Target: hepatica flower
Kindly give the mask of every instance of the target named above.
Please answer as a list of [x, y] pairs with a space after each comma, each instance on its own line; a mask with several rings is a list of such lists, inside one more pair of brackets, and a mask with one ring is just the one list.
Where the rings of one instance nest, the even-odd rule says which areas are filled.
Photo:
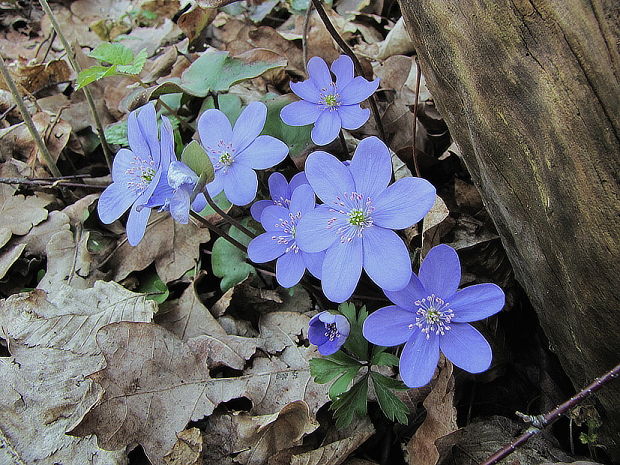
[[257, 176], [254, 170], [270, 168], [283, 160], [288, 153], [288, 147], [281, 141], [271, 136], [265, 135], [259, 135], [263, 129], [266, 120], [267, 108], [262, 102], [253, 102], [245, 108], [238, 118], [233, 128], [224, 113], [219, 110], [211, 109], [204, 112], [198, 120], [198, 130], [202, 144], [211, 160], [215, 170], [215, 179], [206, 186], [209, 193], [213, 198], [223, 190], [229, 201], [236, 205], [245, 205], [249, 203], [255, 198], [258, 185]]
[[250, 209], [250, 213], [255, 220], [260, 222], [262, 212], [266, 207], [274, 205], [289, 207], [292, 193], [296, 188], [303, 184], [308, 184], [305, 173], [298, 173], [293, 176], [289, 184], [284, 176], [277, 171], [270, 175], [268, 182], [270, 194], [272, 200], [260, 200], [254, 203]]
[[379, 80], [369, 81], [360, 76], [354, 77], [354, 68], [352, 60], [344, 54], [332, 63], [331, 70], [336, 77], [335, 83], [324, 59], [315, 56], [309, 60], [307, 69], [310, 78], [305, 81], [290, 84], [291, 90], [303, 100], [286, 105], [281, 111], [280, 116], [285, 123], [292, 126], [301, 126], [315, 123], [310, 136], [317, 145], [325, 145], [333, 141], [338, 135], [341, 128], [350, 129], [356, 129], [360, 127], [368, 120], [370, 113], [369, 109], [362, 109], [359, 104], [375, 92], [379, 84]]
[[350, 331], [350, 325], [346, 317], [339, 315], [334, 315], [326, 311], [314, 316], [310, 321], [308, 336], [311, 343], [317, 346], [320, 353], [325, 356], [330, 355], [338, 351], [343, 344], [345, 343]]
[[150, 103], [138, 110], [131, 112], [128, 118], [128, 137], [130, 149], [121, 149], [114, 158], [112, 172], [113, 183], [104, 190], [98, 202], [98, 213], [102, 222], [108, 224], [116, 220], [131, 207], [126, 226], [128, 242], [134, 246], [138, 244], [144, 235], [151, 209], [150, 200], [162, 177], [166, 175], [169, 164], [175, 159], [172, 128], [167, 118], [162, 117], [161, 142], [158, 138], [157, 120], [154, 105]]
[[383, 289], [398, 290], [406, 286], [411, 274], [411, 264], [406, 245], [392, 229], [402, 229], [417, 223], [429, 210], [435, 201], [435, 189], [428, 181], [413, 177], [404, 178], [389, 186], [392, 173], [390, 154], [386, 145], [374, 136], [361, 141], [349, 166], [345, 165], [330, 154], [321, 151], [312, 153], [305, 163], [305, 173], [310, 184], [324, 204], [305, 214], [297, 225], [297, 245], [305, 252], [327, 251], [322, 268], [322, 287], [325, 295], [334, 302], [343, 302], [351, 296], [359, 280], [363, 267], [372, 280]]
[[[182, 224], [187, 224], [189, 220], [190, 202], [191, 196], [196, 185], [199, 179], [195, 172], [182, 162], [174, 160], [170, 165], [167, 174], [166, 181], [166, 185], [162, 187], [160, 195], [159, 192], [159, 186], [153, 197], [161, 196], [164, 200], [164, 209], [169, 209], [174, 220]], [[199, 193], [191, 205], [191, 209], [198, 212], [205, 208], [207, 202], [203, 193]]]
[[497, 285], [489, 283], [470, 286], [461, 290], [457, 290], [461, 277], [460, 263], [456, 251], [447, 245], [440, 245], [433, 248], [427, 255], [420, 269], [419, 277], [412, 273], [408, 285], [400, 291], [385, 291], [386, 295], [395, 305], [382, 308], [371, 314], [364, 322], [363, 331], [364, 337], [372, 343], [383, 346], [393, 346], [405, 343], [400, 362], [400, 374], [406, 385], [413, 388], [427, 384], [431, 379], [439, 359], [440, 350], [455, 365], [471, 373], [479, 373], [489, 368], [492, 357], [491, 348], [485, 339], [469, 322], [480, 320], [498, 312], [503, 308], [505, 301], [504, 293]]
[[320, 251], [316, 253], [309, 253], [301, 251], [296, 243], [297, 225], [301, 218], [315, 208], [315, 197], [312, 189], [308, 184], [303, 184], [295, 189], [291, 197], [290, 204], [285, 206], [273, 205], [266, 207], [261, 214], [261, 222], [266, 232], [253, 239], [248, 246], [248, 258], [257, 263], [263, 263], [276, 259], [276, 279], [281, 286], [288, 288], [298, 284], [307, 268], [317, 278], [321, 278], [321, 268], [325, 253]]

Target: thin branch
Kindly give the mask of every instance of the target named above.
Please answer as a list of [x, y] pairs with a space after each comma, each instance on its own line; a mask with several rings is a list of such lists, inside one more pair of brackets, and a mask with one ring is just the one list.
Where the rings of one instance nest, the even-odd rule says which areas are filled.
[[237, 220], [229, 215], [220, 208], [211, 197], [207, 190], [204, 190], [204, 194], [208, 204], [213, 210], [225, 220], [237, 228], [247, 236], [252, 239], [256, 237], [254, 233], [244, 226]]
[[415, 104], [413, 114], [413, 127], [412, 154], [415, 171], [417, 177], [421, 177], [421, 175], [418, 163], [416, 149], [417, 124], [418, 118], [418, 112], [419, 94], [421, 78], [420, 65], [417, 56], [415, 57], [416, 73], [415, 100]]
[[[89, 88], [83, 87], [82, 89], [85, 95], [90, 112], [96, 127], [99, 138], [100, 139], [106, 162], [110, 171], [112, 171], [112, 153], [105, 137], [104, 130], [95, 106], [93, 98]], [[66, 52], [69, 61], [75, 72], [79, 74], [81, 68], [74, 56], [72, 49], [65, 37], [60, 26], [57, 21], [47, 1], [48, 0], [39, 0], [39, 2], [48, 17]]]
[[198, 214], [190, 210], [190, 216], [206, 227], [212, 232], [223, 238], [246, 254], [247, 254], [247, 247], [242, 244], [235, 239], [230, 236], [218, 227], [212, 224], [207, 220]]
[[[339, 34], [331, 22], [322, 4], [321, 0], [312, 0], [312, 2], [329, 33], [346, 55], [348, 55], [353, 61], [357, 74], [361, 76], [365, 76], [361, 64], [355, 54], [346, 42]], [[386, 140], [384, 128], [380, 117], [378, 107], [374, 95], [371, 95], [368, 99], [377, 127], [380, 133], [381, 139]]]
[[25, 105], [14, 81], [1, 55], [0, 58], [0, 71], [13, 97], [15, 102], [18, 107], [23, 119], [41, 154], [45, 163], [53, 176], [60, 176], [61, 175], [51, 154], [37, 130], [35, 125]]
[[530, 422], [533, 426], [527, 429], [524, 433], [511, 443], [505, 446], [487, 459], [482, 465], [493, 465], [509, 455], [526, 442], [533, 436], [541, 432], [542, 429], [556, 421], [564, 414], [576, 405], [598, 390], [613, 379], [617, 378], [620, 373], [620, 363], [611, 370], [593, 382], [573, 397], [549, 412], [543, 415], [534, 416], [526, 415], [517, 412], [517, 414], [526, 421]]
[[17, 178], [6, 178], [2, 177], [0, 180], [0, 184], [15, 184], [49, 188], [64, 187], [76, 187], [98, 189], [104, 189], [108, 186], [78, 183], [64, 182], [64, 180], [61, 176], [59, 179], [39, 179]]
[[302, 40], [302, 56], [304, 65], [307, 72], [308, 52], [308, 48], [307, 43], [310, 23], [310, 19], [312, 15], [313, 7], [313, 3], [308, 3], [308, 5], [305, 16], [303, 25]]

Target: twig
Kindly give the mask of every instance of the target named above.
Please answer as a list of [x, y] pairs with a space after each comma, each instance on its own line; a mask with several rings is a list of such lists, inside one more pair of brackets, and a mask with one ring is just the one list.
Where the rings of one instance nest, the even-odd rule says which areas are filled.
[[208, 204], [218, 214], [225, 220], [237, 228], [247, 236], [252, 239], [256, 237], [254, 233], [244, 226], [237, 220], [229, 215], [220, 208], [211, 197], [207, 190], [204, 190], [204, 194]]
[[47, 179], [9, 178], [4, 178], [0, 178], [0, 184], [16, 184], [50, 188], [61, 187], [77, 187], [99, 189], [104, 189], [108, 186], [77, 183], [64, 182], [65, 177]]
[[302, 56], [304, 65], [307, 72], [308, 53], [308, 49], [307, 42], [309, 30], [310, 23], [310, 19], [312, 15], [313, 5], [312, 3], [308, 3], [308, 8], [307, 6], [306, 14], [304, 19], [302, 37]]
[[[346, 55], [347, 54], [352, 60], [357, 73], [362, 76], [365, 76], [361, 64], [352, 50], [336, 30], [322, 5], [321, 0], [312, 0], [312, 2], [329, 33]], [[381, 139], [386, 140], [385, 133], [379, 113], [377, 104], [374, 95], [372, 95], [368, 98], [375, 121], [375, 122], [380, 133]]]
[[419, 94], [421, 78], [420, 74], [420, 67], [419, 62], [417, 56], [415, 57], [416, 73], [415, 104], [413, 114], [413, 127], [412, 154], [415, 171], [417, 177], [421, 177], [421, 175], [418, 163], [416, 149], [417, 122], [418, 114], [418, 110]]
[[53, 176], [62, 176], [46, 145], [38, 132], [30, 115], [14, 82], [1, 55], [0, 57], [0, 71], [4, 79], [7, 84], [16, 104], [18, 107], [23, 119], [41, 154], [45, 163]]
[[190, 216], [206, 227], [212, 232], [223, 238], [236, 247], [242, 251], [247, 254], [247, 247], [242, 244], [235, 239], [230, 236], [218, 227], [212, 224], [207, 220], [198, 214], [190, 210]]
[[526, 442], [533, 436], [541, 432], [541, 429], [553, 423], [569, 410], [602, 387], [620, 374], [620, 363], [611, 370], [593, 382], [573, 397], [549, 412], [543, 415], [532, 416], [522, 414], [518, 411], [517, 414], [526, 421], [530, 422], [533, 426], [511, 443], [499, 450], [487, 459], [482, 465], [494, 465], [504, 458], [509, 455], [520, 446]]
[[[100, 139], [106, 162], [110, 171], [112, 171], [112, 153], [105, 137], [104, 130], [95, 106], [93, 98], [89, 88], [83, 87], [82, 89], [85, 95], [90, 112], [96, 127], [99, 138]], [[48, 0], [38, 0], [47, 16], [48, 17], [66, 52], [68, 60], [76, 73], [80, 72], [81, 68], [77, 62], [71, 48], [62, 31], [47, 1]]]

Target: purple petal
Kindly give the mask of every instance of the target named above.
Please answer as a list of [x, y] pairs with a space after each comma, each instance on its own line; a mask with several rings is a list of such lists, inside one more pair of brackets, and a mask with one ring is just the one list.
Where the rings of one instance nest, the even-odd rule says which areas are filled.
[[321, 98], [320, 90], [316, 86], [312, 79], [307, 80], [298, 82], [291, 82], [290, 85], [291, 90], [298, 96], [304, 100], [313, 103], [319, 103]]
[[319, 352], [324, 356], [331, 355], [339, 350], [342, 345], [346, 342], [346, 338], [342, 336], [337, 336], [334, 340], [330, 341], [329, 339], [318, 347]]
[[127, 121], [128, 125], [128, 141], [133, 154], [143, 160], [152, 158], [150, 151], [149, 145], [142, 132], [139, 125], [136, 111], [134, 111], [129, 114]]
[[178, 189], [181, 185], [186, 184], [195, 185], [199, 179], [195, 172], [190, 168], [182, 162], [178, 161], [173, 161], [170, 165], [168, 169], [167, 176], [167, 181], [170, 187], [174, 189]]
[[304, 126], [316, 122], [324, 108], [323, 106], [318, 104], [309, 102], [305, 100], [301, 100], [289, 104], [282, 108], [280, 115], [281, 118], [284, 123], [290, 126]]
[[120, 149], [115, 156], [113, 161], [112, 174], [112, 178], [114, 182], [120, 182], [124, 184], [128, 178], [133, 176], [128, 174], [128, 170], [129, 170], [134, 166], [132, 162], [133, 162], [136, 156], [133, 152], [127, 149]]
[[449, 300], [450, 307], [454, 312], [455, 316], [451, 321], [458, 322], [467, 322], [480, 320], [488, 317], [500, 311], [504, 307], [505, 301], [505, 297], [504, 293], [500, 287], [491, 283], [474, 285], [458, 291]]
[[391, 180], [392, 172], [392, 165], [389, 151], [386, 145], [379, 139], [373, 136], [364, 139], [360, 142], [350, 163], [349, 168], [355, 183], [356, 192], [360, 193], [372, 199], [385, 190]]
[[492, 357], [492, 352], [489, 344], [479, 331], [469, 324], [463, 323], [451, 324], [451, 329], [446, 331], [444, 335], [440, 337], [440, 349], [451, 362], [462, 369], [471, 373], [479, 373], [488, 369], [491, 363]]
[[237, 152], [240, 153], [256, 139], [263, 129], [266, 120], [267, 110], [266, 105], [261, 102], [252, 102], [245, 108], [239, 116], [233, 128], [232, 143]]
[[276, 205], [273, 205], [266, 207], [261, 216], [261, 223], [264, 229], [268, 232], [281, 231], [281, 229], [276, 226], [283, 221], [289, 220], [289, 210], [284, 207]]
[[361, 275], [362, 263], [362, 240], [356, 236], [352, 241], [343, 243], [338, 241], [327, 250], [322, 270], [322, 286], [324, 294], [329, 300], [339, 303], [343, 302], [351, 296], [356, 287]]
[[170, 200], [174, 194], [174, 190], [168, 183], [167, 176], [163, 176], [163, 172], [152, 194], [144, 206], [149, 208], [165, 206]]
[[273, 201], [269, 200], [259, 200], [252, 204], [250, 208], [250, 212], [253, 219], [260, 222], [261, 216], [263, 211], [266, 207], [274, 205]]
[[191, 187], [187, 186], [183, 186], [176, 191], [170, 200], [170, 213], [174, 220], [181, 224], [187, 224], [189, 220], [190, 201], [191, 191]]
[[273, 234], [269, 232], [266, 232], [251, 240], [248, 246], [248, 256], [250, 260], [256, 263], [263, 263], [268, 262], [277, 258], [284, 254], [287, 247], [286, 244], [279, 244], [276, 240], [272, 239]]
[[363, 266], [369, 277], [382, 289], [390, 291], [396, 291], [404, 288], [409, 281], [412, 273], [409, 253], [403, 241], [394, 231], [376, 226], [372, 226], [363, 231]]
[[275, 172], [269, 176], [268, 182], [270, 195], [273, 201], [279, 202], [283, 202], [285, 200], [290, 200], [291, 191], [284, 175], [278, 172]]
[[301, 251], [304, 261], [305, 266], [311, 274], [317, 278], [317, 279], [321, 279], [322, 273], [322, 266], [324, 261], [325, 255], [325, 251], [314, 253], [308, 253]]
[[411, 273], [411, 277], [409, 282], [403, 289], [396, 291], [383, 291], [389, 300], [401, 307], [408, 310], [417, 310], [418, 307], [414, 305], [415, 301], [428, 297], [429, 295], [415, 273]]
[[339, 334], [340, 334], [346, 338], [350, 333], [350, 324], [348, 320], [345, 316], [341, 315], [334, 315], [334, 321]]
[[350, 193], [355, 190], [355, 184], [352, 176], [348, 168], [341, 162], [332, 155], [322, 151], [317, 151], [309, 155], [305, 164], [305, 170], [308, 181], [318, 197], [325, 203], [336, 206], [337, 198], [345, 192]]
[[318, 89], [326, 88], [330, 86], [332, 82], [331, 74], [325, 62], [322, 58], [315, 56], [308, 61], [307, 68], [310, 78]]
[[439, 337], [433, 333], [429, 334], [429, 339], [426, 339], [426, 334], [416, 328], [413, 335], [405, 345], [401, 355], [399, 367], [401, 377], [406, 385], [411, 388], [421, 387], [429, 383], [435, 371], [439, 358]]
[[265, 169], [270, 168], [281, 162], [285, 158], [288, 153], [288, 146], [280, 140], [268, 135], [260, 135], [235, 157], [235, 162], [241, 162], [254, 169]]
[[128, 241], [132, 246], [136, 246], [143, 238], [148, 221], [151, 212], [151, 208], [141, 208], [141, 206], [134, 204], [131, 208], [126, 227], [126, 232]]
[[305, 271], [305, 264], [302, 256], [302, 252], [297, 252], [291, 251], [284, 254], [277, 259], [276, 264], [276, 278], [278, 282], [282, 287], [289, 288], [299, 283]]
[[[141, 152], [135, 150], [132, 144], [132, 139], [128, 137], [130, 146], [135, 153], [144, 159], [151, 158], [155, 161], [156, 165], [159, 165], [160, 159], [160, 143], [158, 137], [158, 130], [156, 112], [153, 103], [148, 103], [139, 109], [137, 117], [134, 121], [133, 132], [135, 136], [135, 130], [137, 125], [138, 130], [142, 137], [142, 141], [137, 143], [143, 147], [142, 143], [146, 143], [148, 150]], [[128, 125], [128, 136], [130, 131]]]
[[359, 75], [353, 79], [349, 84], [342, 89], [339, 89], [342, 104], [349, 105], [357, 104], [365, 100], [375, 92], [379, 85], [379, 79], [375, 79], [374, 81], [369, 81]]
[[257, 176], [254, 170], [240, 164], [234, 163], [229, 168], [223, 180], [224, 184], [224, 189], [226, 196], [231, 203], [235, 205], [243, 206], [248, 204], [254, 200], [258, 187], [258, 183]]
[[429, 294], [434, 294], [445, 299], [452, 296], [456, 291], [460, 282], [461, 276], [461, 269], [458, 255], [452, 247], [442, 244], [431, 249], [423, 260], [420, 270], [419, 275], [420, 280]]
[[222, 170], [217, 170], [213, 181], [209, 183], [206, 187], [209, 194], [212, 198], [214, 198], [221, 193], [224, 188], [224, 182], [226, 175]]
[[308, 338], [311, 344], [319, 346], [325, 343], [329, 338], [325, 335], [326, 331], [325, 325], [317, 319], [315, 321], [316, 315], [310, 322], [308, 332]]
[[119, 218], [134, 202], [139, 197], [128, 189], [127, 186], [121, 183], [115, 182], [110, 185], [104, 190], [99, 199], [97, 208], [98, 210], [99, 217], [104, 224], [110, 224]]
[[370, 110], [361, 108], [359, 104], [355, 105], [343, 105], [338, 108], [338, 113], [340, 117], [342, 128], [349, 129], [357, 129], [359, 128], [368, 121], [370, 114]]
[[388, 306], [379, 309], [368, 316], [363, 325], [363, 335], [371, 343], [382, 346], [392, 346], [399, 345], [406, 342], [411, 337], [414, 329], [419, 330], [414, 325], [416, 318], [416, 313], [397, 306]]
[[296, 242], [302, 251], [309, 253], [313, 253], [320, 252], [327, 249], [336, 241], [338, 236], [334, 230], [329, 228], [328, 221], [333, 218], [333, 214], [328, 206], [320, 206], [305, 214], [297, 224], [296, 233]]
[[291, 201], [289, 209], [292, 214], [297, 214], [297, 212], [305, 213], [313, 210], [315, 206], [315, 195], [313, 190], [310, 185], [305, 185], [300, 186], [294, 190], [291, 197]]
[[194, 200], [191, 207], [193, 211], [198, 212], [202, 211], [207, 205], [206, 197], [203, 193], [199, 193]]
[[373, 203], [376, 211], [372, 214], [373, 222], [380, 226], [392, 229], [403, 229], [416, 223], [426, 215], [432, 206], [435, 200], [435, 188], [427, 181], [420, 178], [406, 177], [389, 186], [387, 189], [377, 196]]
[[352, 59], [346, 55], [342, 55], [331, 64], [331, 70], [336, 77], [336, 82], [339, 89], [343, 88], [353, 80], [354, 74], [354, 65]]
[[302, 171], [294, 175], [291, 180], [289, 186], [291, 192], [292, 192], [298, 187], [304, 184], [309, 184], [305, 172]]
[[160, 165], [165, 168], [169, 166], [170, 163], [177, 160], [174, 150], [174, 139], [172, 126], [168, 118], [162, 115], [162, 122], [160, 132], [160, 157], [161, 155]]
[[210, 156], [212, 155], [211, 151], [218, 149], [220, 142], [225, 143], [231, 142], [232, 138], [232, 128], [230, 122], [224, 113], [216, 109], [208, 109], [200, 117], [197, 125], [202, 145], [206, 149]]
[[327, 145], [338, 137], [341, 126], [340, 116], [338, 116], [338, 112], [330, 109], [325, 109], [318, 118], [311, 132], [311, 138], [316, 145]]

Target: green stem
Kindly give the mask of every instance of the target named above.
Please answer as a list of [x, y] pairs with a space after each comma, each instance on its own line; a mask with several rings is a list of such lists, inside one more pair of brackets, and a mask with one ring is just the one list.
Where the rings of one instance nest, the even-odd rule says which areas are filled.
[[1, 55], [0, 58], [0, 71], [12, 95], [25, 123], [39, 150], [43, 158], [45, 163], [53, 176], [57, 177], [62, 176], [55, 163], [52, 156], [43, 140], [38, 132], [34, 123], [24, 103], [15, 83], [10, 74]]
[[[85, 95], [89, 109], [97, 130], [98, 136], [100, 140], [106, 162], [110, 171], [112, 171], [112, 153], [105, 137], [104, 130], [101, 121], [97, 112], [91, 92], [86, 86], [82, 88]], [[47, 1], [48, 0], [38, 0], [49, 19], [65, 50], [68, 59], [75, 72], [79, 74], [81, 72], [81, 68], [74, 56], [72, 49], [64, 35], [61, 28], [56, 19]]]

